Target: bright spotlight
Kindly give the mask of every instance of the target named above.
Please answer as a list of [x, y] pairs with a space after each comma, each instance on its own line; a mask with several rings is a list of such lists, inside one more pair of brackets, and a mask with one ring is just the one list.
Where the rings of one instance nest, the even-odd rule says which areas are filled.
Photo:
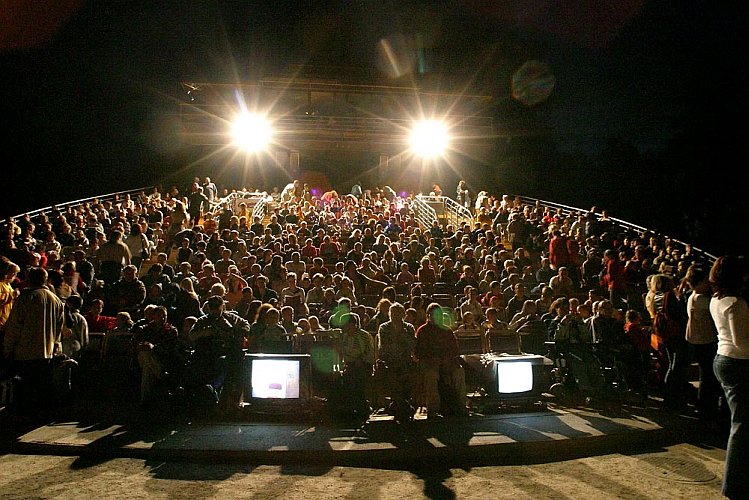
[[266, 149], [270, 143], [273, 135], [273, 129], [270, 123], [265, 116], [257, 114], [243, 113], [236, 117], [232, 126], [232, 131], [233, 143], [238, 147], [248, 152], [258, 152]]
[[428, 120], [415, 123], [410, 133], [410, 147], [413, 153], [418, 156], [427, 157], [434, 157], [443, 155], [447, 149], [449, 144], [448, 128], [446, 124], [442, 122], [434, 120]]

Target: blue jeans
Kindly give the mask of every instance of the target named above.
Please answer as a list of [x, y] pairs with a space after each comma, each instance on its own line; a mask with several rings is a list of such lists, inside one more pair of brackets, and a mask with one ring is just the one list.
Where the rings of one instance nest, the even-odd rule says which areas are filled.
[[698, 363], [699, 371], [698, 408], [701, 418], [711, 420], [715, 419], [718, 415], [719, 400], [721, 395], [721, 391], [719, 383], [715, 376], [713, 369], [714, 360], [717, 352], [717, 342], [713, 342], [708, 344], [696, 344], [691, 346], [694, 360]]
[[664, 404], [673, 407], [679, 407], [685, 403], [685, 388], [688, 381], [687, 376], [687, 369], [691, 360], [690, 358], [689, 345], [686, 340], [680, 339], [673, 340], [666, 345], [666, 350], [669, 365], [664, 380]]
[[714, 371], [724, 390], [727, 402], [731, 412], [731, 428], [728, 440], [725, 468], [723, 482], [723, 494], [729, 498], [744, 498], [749, 484], [749, 427], [749, 386], [749, 360], [730, 358], [721, 355], [717, 355], [714, 362]]

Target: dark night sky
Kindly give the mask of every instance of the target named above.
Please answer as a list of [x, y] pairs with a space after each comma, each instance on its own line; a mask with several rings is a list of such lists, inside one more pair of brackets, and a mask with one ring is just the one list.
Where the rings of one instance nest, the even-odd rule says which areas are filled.
[[[391, 1], [154, 1], [9, 0], [0, 19], [0, 74], [2, 78], [2, 150], [6, 191], [0, 210], [1, 217], [57, 202], [175, 179], [194, 152], [171, 140], [169, 116], [181, 95], [179, 81], [198, 80], [229, 82], [282, 74], [292, 68], [362, 68], [382, 82], [470, 90], [496, 97], [491, 110], [505, 135], [498, 143], [493, 169], [497, 192], [513, 192], [583, 207], [606, 205], [615, 216], [668, 231], [716, 253], [744, 250], [747, 230], [734, 235], [749, 214], [745, 185], [736, 181], [747, 154], [745, 130], [749, 83], [744, 54], [746, 19], [739, 1], [600, 0], [596, 2], [535, 0]], [[551, 67], [557, 83], [549, 98], [530, 107], [510, 98], [511, 75], [527, 60], [540, 60]], [[421, 65], [397, 79], [386, 72], [376, 50], [381, 40], [419, 39], [423, 47]]]

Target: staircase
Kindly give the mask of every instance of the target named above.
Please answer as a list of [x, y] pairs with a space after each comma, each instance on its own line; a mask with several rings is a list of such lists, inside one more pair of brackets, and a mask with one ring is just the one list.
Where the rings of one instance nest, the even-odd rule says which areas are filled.
[[273, 211], [268, 209], [269, 198], [266, 192], [256, 192], [239, 191], [228, 194], [228, 196], [219, 200], [215, 205], [222, 206], [228, 204], [235, 213], [238, 213], [240, 204], [244, 203], [251, 214], [249, 223], [251, 224], [256, 216], [260, 217], [264, 224], [267, 224], [269, 217], [269, 213]]
[[[437, 220], [442, 227], [449, 225], [458, 226], [463, 223], [466, 223], [473, 227], [474, 219], [470, 211], [449, 197], [443, 196], [435, 196], [417, 195], [414, 205], [414, 211], [418, 210], [432, 214], [434, 218], [422, 217], [430, 224], [424, 227], [431, 227], [433, 220]], [[425, 226], [424, 222], [417, 216], [417, 220]]]

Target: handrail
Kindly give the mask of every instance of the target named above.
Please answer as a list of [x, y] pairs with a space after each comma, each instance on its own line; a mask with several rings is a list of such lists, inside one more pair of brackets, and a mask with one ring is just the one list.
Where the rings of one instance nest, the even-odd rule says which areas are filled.
[[254, 221], [256, 217], [259, 217], [261, 221], [264, 219], [267, 212], [267, 197], [263, 195], [258, 201], [253, 208], [252, 215], [252, 221]]
[[415, 219], [426, 229], [431, 228], [438, 219], [436, 212], [429, 204], [419, 196], [416, 196], [411, 206], [413, 210]]
[[472, 228], [474, 220], [471, 211], [451, 198], [444, 196], [442, 197], [445, 204], [446, 211], [455, 215], [456, 224], [464, 220], [468, 221]]
[[68, 208], [87, 204], [88, 203], [100, 203], [104, 201], [120, 201], [120, 197], [124, 198], [126, 195], [142, 194], [146, 196], [146, 193], [151, 192], [156, 188], [153, 186], [134, 189], [95, 196], [58, 204], [25, 212], [17, 215], [9, 216], [4, 219], [0, 220], [1, 223], [6, 223], [11, 219], [16, 220], [27, 215], [33, 218], [51, 211], [56, 210], [64, 211]]
[[446, 217], [447, 223], [456, 226], [460, 225], [463, 222], [468, 222], [472, 228], [474, 220], [470, 211], [447, 196], [420, 195], [415, 197], [423, 202], [428, 206], [431, 203], [440, 203], [444, 208], [444, 213]]
[[[667, 238], [683, 246], [690, 245], [695, 253], [702, 256], [713, 263], [718, 257], [709, 253], [690, 244], [672, 237], [638, 225], [613, 217], [608, 218], [618, 227], [630, 232], [635, 232], [639, 234], [643, 234], [647, 232], [662, 238]], [[556, 210], [560, 210], [563, 215], [567, 216], [582, 213], [589, 213], [589, 210], [546, 201], [524, 196], [514, 195], [510, 198], [518, 199], [525, 205], [535, 206], [537, 202], [543, 208], [548, 208]], [[600, 216], [603, 214], [594, 212], [594, 215]]]
[[256, 201], [253, 203], [251, 220], [255, 220], [255, 217], [260, 217], [261, 221], [264, 217], [268, 209], [268, 200], [270, 197], [266, 191], [248, 191], [243, 190], [239, 191], [233, 191], [226, 196], [215, 202], [214, 205], [216, 208], [229, 205], [236, 214], [240, 203], [245, 200], [252, 199]]

